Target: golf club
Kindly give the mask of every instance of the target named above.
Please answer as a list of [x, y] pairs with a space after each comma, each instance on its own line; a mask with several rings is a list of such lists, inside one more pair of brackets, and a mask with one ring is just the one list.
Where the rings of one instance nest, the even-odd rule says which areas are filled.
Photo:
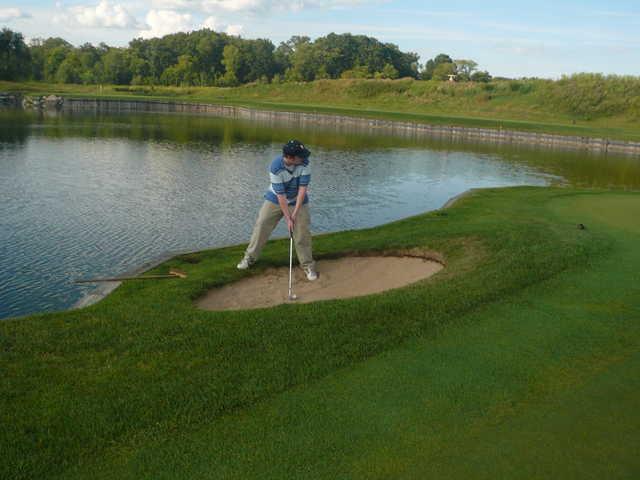
[[297, 296], [293, 293], [292, 288], [292, 270], [293, 248], [293, 240], [292, 231], [293, 230], [289, 229], [290, 244], [289, 259], [290, 260], [289, 265], [289, 280], [288, 297], [289, 301], [297, 300]]
[[102, 278], [85, 279], [75, 280], [74, 283], [85, 283], [108, 282], [114, 281], [135, 280], [165, 279], [186, 278], [187, 274], [181, 270], [175, 269], [170, 269], [169, 274], [163, 275], [130, 276]]

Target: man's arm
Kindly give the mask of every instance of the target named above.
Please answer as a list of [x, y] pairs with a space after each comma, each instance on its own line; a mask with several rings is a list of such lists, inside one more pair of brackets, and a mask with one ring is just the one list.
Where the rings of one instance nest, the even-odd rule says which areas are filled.
[[306, 195], [311, 176], [311, 170], [309, 165], [307, 161], [307, 164], [303, 166], [299, 182], [299, 187], [297, 196], [296, 200], [296, 204], [292, 215], [294, 222], [297, 214], [299, 210], [302, 206]]
[[294, 219], [291, 215], [288, 208], [288, 202], [285, 194], [277, 194], [278, 203], [284, 215], [289, 231], [292, 232], [294, 227]]
[[296, 204], [294, 210], [291, 215], [294, 223], [298, 212], [304, 201], [304, 199], [308, 188], [305, 184], [305, 186], [300, 186], [298, 192], [296, 200]]
[[273, 191], [276, 193], [276, 197], [281, 210], [285, 218], [290, 232], [293, 230], [293, 222], [288, 207], [288, 201], [285, 192], [285, 186], [280, 175], [271, 171], [270, 172], [270, 178], [272, 186]]

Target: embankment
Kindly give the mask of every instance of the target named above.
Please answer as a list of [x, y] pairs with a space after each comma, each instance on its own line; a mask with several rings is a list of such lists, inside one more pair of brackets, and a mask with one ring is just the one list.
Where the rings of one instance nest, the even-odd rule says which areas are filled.
[[314, 124], [374, 130], [383, 130], [387, 133], [410, 137], [447, 138], [503, 144], [524, 144], [545, 146], [555, 148], [575, 149], [636, 155], [640, 155], [640, 142], [627, 141], [581, 136], [569, 136], [554, 134], [520, 131], [508, 129], [496, 129], [419, 123], [310, 112], [266, 110], [237, 106], [181, 102], [133, 100], [66, 98], [61, 106], [62, 110], [75, 111], [92, 109], [105, 111], [134, 112], [197, 113], [231, 118], [261, 121], [275, 121], [299, 124]]
[[[29, 96], [14, 92], [12, 93], [0, 93], [0, 104], [33, 109], [56, 109], [64, 111], [76, 111], [97, 110], [111, 112], [144, 112], [200, 114], [255, 121], [264, 121], [298, 125], [318, 125], [364, 131], [378, 131], [391, 135], [415, 138], [431, 138], [499, 144], [510, 144], [529, 145], [557, 149], [580, 150], [615, 154], [640, 155], [640, 142], [585, 135], [568, 135], [555, 133], [528, 131], [511, 128], [489, 128], [449, 124], [431, 123], [427, 121], [407, 121], [332, 113], [323, 113], [315, 111], [295, 111], [255, 108], [239, 105], [226, 105], [218, 103], [140, 99], [96, 98], [71, 97], [54, 95]], [[362, 115], [367, 115], [364, 109]]]

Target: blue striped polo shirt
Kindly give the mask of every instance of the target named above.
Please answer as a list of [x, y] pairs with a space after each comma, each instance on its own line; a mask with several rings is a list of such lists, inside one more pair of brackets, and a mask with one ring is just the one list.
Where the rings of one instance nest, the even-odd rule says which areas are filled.
[[[309, 159], [304, 159], [303, 164], [287, 167], [284, 162], [283, 156], [279, 156], [272, 161], [269, 168], [269, 172], [271, 185], [265, 194], [264, 198], [278, 205], [277, 194], [285, 194], [289, 205], [295, 204], [299, 187], [308, 185], [310, 181], [310, 172]], [[305, 194], [303, 204], [309, 203], [308, 195]]]

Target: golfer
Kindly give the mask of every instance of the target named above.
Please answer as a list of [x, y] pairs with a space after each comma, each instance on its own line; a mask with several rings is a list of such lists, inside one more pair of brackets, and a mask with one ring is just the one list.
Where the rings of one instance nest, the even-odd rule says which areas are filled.
[[318, 278], [315, 268], [315, 263], [312, 256], [312, 241], [310, 231], [310, 218], [307, 191], [310, 180], [309, 156], [311, 152], [298, 140], [292, 140], [283, 145], [283, 155], [274, 159], [269, 168], [269, 172], [271, 185], [264, 196], [265, 200], [259, 212], [248, 247], [243, 258], [237, 266], [238, 269], [248, 269], [258, 259], [262, 249], [281, 218], [285, 218], [289, 231], [293, 237], [298, 258], [308, 280], [313, 281]]

